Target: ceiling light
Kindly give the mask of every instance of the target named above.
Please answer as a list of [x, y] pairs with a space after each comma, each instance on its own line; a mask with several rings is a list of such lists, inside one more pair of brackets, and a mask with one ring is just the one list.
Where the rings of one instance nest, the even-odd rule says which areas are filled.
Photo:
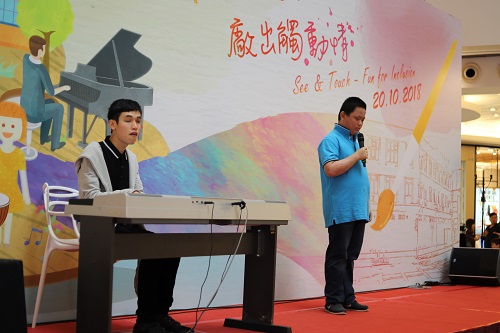
[[494, 116], [495, 117], [499, 117], [499, 115], [495, 113]]
[[462, 101], [463, 101], [471, 103], [476, 103], [480, 101], [481, 97], [482, 96], [474, 95], [462, 95]]
[[497, 110], [496, 109], [495, 107], [491, 107], [489, 110], [493, 112]]

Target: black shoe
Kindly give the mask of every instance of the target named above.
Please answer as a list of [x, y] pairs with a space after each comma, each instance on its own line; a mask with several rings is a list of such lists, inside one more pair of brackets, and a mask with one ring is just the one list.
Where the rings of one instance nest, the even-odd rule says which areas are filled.
[[42, 146], [44, 144], [51, 141], [52, 139], [52, 135], [49, 135], [46, 140], [42, 140], [40, 137], [40, 142]]
[[170, 333], [172, 332], [168, 331], [157, 322], [146, 322], [138, 323], [136, 322], [133, 329], [132, 333]]
[[183, 326], [178, 322], [168, 315], [164, 317], [160, 317], [157, 322], [170, 333], [194, 333], [194, 332], [191, 328], [184, 326]]
[[344, 315], [346, 314], [346, 310], [342, 304], [338, 303], [331, 303], [333, 304], [329, 304], [325, 305], [325, 311], [332, 314], [340, 315]]
[[352, 310], [357, 311], [364, 312], [368, 311], [369, 307], [365, 305], [359, 303], [355, 300], [349, 304], [344, 304], [345, 309], [348, 310]]
[[65, 142], [60, 142], [59, 146], [58, 147], [54, 149], [55, 148], [51, 148], [52, 153], [53, 152], [58, 149], [61, 149], [65, 144]]

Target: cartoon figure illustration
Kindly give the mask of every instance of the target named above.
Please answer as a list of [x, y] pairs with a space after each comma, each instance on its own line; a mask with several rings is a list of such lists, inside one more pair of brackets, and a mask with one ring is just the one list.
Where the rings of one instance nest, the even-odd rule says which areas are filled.
[[[3, 226], [3, 242], [9, 245], [12, 225], [12, 214], [23, 209], [23, 200], [26, 205], [31, 203], [29, 192], [25, 157], [21, 149], [14, 145], [14, 142], [24, 139], [26, 136], [27, 119], [24, 111], [20, 105], [12, 102], [0, 102], [0, 175], [2, 175], [2, 180], [0, 183], [0, 192], [8, 196], [10, 200], [9, 210]], [[21, 189], [19, 189], [18, 182], [18, 173], [20, 179]]]
[[[47, 70], [41, 60], [47, 50], [45, 49], [46, 41], [42, 37], [34, 35], [29, 40], [30, 54], [26, 54], [23, 59], [23, 83], [20, 103], [26, 112], [28, 121], [32, 123], [37, 123], [41, 122], [40, 143], [41, 144], [51, 141], [51, 150], [54, 151], [63, 147], [66, 143], [60, 141], [63, 117], [64, 113], [64, 107], [60, 104], [56, 103], [51, 99], [45, 99], [44, 93], [47, 92], [51, 97], [63, 91], [68, 91], [71, 89], [69, 85], [54, 88]], [[49, 131], [52, 123], [52, 132], [49, 138]]]

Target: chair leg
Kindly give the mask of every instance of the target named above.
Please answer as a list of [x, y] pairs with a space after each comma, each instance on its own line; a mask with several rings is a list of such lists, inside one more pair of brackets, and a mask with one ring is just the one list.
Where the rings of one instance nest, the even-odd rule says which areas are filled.
[[28, 161], [31, 161], [37, 158], [38, 154], [38, 152], [35, 148], [31, 147], [32, 135], [32, 131], [35, 129], [29, 128], [27, 129], [26, 138], [26, 146], [22, 147], [21, 148], [21, 149], [25, 155], [25, 159]]
[[38, 288], [34, 311], [33, 315], [32, 324], [32, 328], [35, 328], [36, 326], [37, 319], [41, 301], [47, 269], [49, 259], [51, 254], [53, 250], [50, 243], [50, 238], [48, 238], [43, 260], [42, 269], [40, 275], [39, 283]]
[[32, 130], [30, 129], [31, 130], [27, 130], [26, 137], [26, 146], [28, 147], [28, 151], [31, 147], [32, 135]]

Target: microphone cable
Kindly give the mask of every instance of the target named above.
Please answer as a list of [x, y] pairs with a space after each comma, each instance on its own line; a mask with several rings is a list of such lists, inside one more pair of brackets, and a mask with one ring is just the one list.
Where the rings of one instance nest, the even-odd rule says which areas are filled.
[[[236, 246], [234, 252], [229, 255], [222, 273], [220, 281], [216, 289], [206, 305], [203, 309], [200, 315], [198, 317], [198, 309], [199, 309], [203, 292], [203, 288], [208, 278], [209, 273], [213, 247], [213, 225], [211, 222], [210, 234], [211, 234], [209, 262], [206, 274], [200, 290], [200, 295], [196, 311], [196, 320], [192, 328], [193, 333], [198, 323], [206, 311], [214, 300], [220, 289], [222, 284], [226, 277], [237, 253], [241, 243], [243, 235], [247, 225], [248, 221], [248, 209], [246, 209], [246, 215], [245, 222]], [[241, 224], [242, 218], [242, 211], [246, 208], [246, 204], [242, 199], [242, 201], [230, 204], [233, 205], [238, 205], [240, 208], [240, 212], [236, 230], [236, 234], [239, 233], [239, 228]], [[215, 204], [212, 202], [205, 202], [205, 204], [212, 204], [212, 211], [211, 220], [213, 220], [213, 216]]]

